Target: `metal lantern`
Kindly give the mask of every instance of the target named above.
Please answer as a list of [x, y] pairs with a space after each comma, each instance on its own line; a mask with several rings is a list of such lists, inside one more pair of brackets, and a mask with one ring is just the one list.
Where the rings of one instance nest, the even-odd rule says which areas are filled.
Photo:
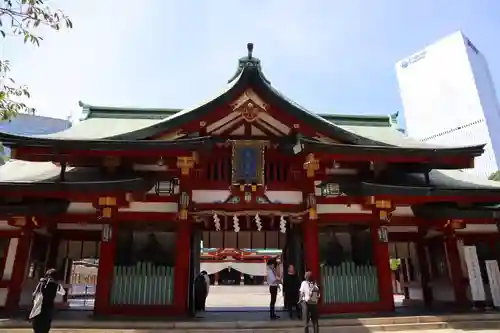
[[106, 224], [103, 226], [102, 233], [102, 240], [103, 242], [107, 242], [111, 240], [112, 236], [112, 226], [108, 224]]
[[316, 199], [314, 194], [313, 193], [309, 193], [306, 199], [306, 203], [308, 208], [315, 208], [316, 206]]
[[378, 230], [378, 237], [380, 242], [387, 243], [388, 241], [388, 231], [387, 227], [381, 226]]
[[169, 181], [158, 181], [155, 185], [155, 193], [158, 195], [173, 195], [174, 193], [175, 180], [171, 180]]

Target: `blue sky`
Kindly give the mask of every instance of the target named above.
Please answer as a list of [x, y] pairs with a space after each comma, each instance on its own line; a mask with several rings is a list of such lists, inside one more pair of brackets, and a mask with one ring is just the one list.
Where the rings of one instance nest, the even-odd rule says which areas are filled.
[[239, 57], [245, 55], [247, 41], [255, 44], [254, 55], [260, 58], [267, 76], [276, 88], [312, 111], [351, 114], [389, 114], [402, 109], [394, 67], [396, 61], [457, 30], [462, 30], [487, 58], [498, 92], [500, 88], [500, 0], [421, 0], [412, 2], [397, 0], [322, 0], [292, 0], [284, 1], [262, 0], [245, 1], [239, 0], [52, 0], [52, 5], [63, 9], [71, 16], [75, 28], [71, 31], [44, 33], [45, 40], [39, 49], [13, 40], [3, 41], [4, 56], [11, 58], [15, 80], [29, 85], [33, 95], [31, 102], [41, 115], [63, 118], [79, 112], [78, 100], [97, 105], [152, 107], [189, 107], [200, 103], [221, 91], [234, 71]]

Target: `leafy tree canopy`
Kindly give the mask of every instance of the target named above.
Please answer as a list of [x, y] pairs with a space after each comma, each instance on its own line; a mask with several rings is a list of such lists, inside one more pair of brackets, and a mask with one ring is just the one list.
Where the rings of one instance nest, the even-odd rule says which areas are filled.
[[[47, 27], [57, 31], [63, 28], [72, 28], [72, 21], [60, 10], [56, 10], [47, 5], [48, 0], [0, 0], [0, 43], [8, 37], [14, 37], [23, 38], [24, 43], [30, 43], [36, 46], [40, 45], [43, 38], [36, 33], [41, 27]], [[6, 59], [0, 59], [0, 120], [6, 120], [11, 118], [22, 112], [34, 113], [35, 110], [27, 105], [24, 101], [31, 96], [26, 86], [17, 84], [9, 75], [10, 69], [10, 62]]]
[[490, 180], [496, 181], [500, 181], [500, 170], [498, 170], [494, 172], [487, 178]]

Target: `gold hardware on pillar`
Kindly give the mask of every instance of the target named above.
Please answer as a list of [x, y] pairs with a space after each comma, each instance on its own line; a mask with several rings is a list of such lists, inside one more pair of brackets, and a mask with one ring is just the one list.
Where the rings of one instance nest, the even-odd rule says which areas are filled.
[[309, 208], [308, 213], [309, 211], [309, 219], [314, 220], [318, 218], [316, 208]]
[[316, 171], [319, 170], [319, 160], [315, 158], [314, 154], [311, 153], [307, 155], [306, 160], [306, 161], [303, 166], [304, 170], [306, 170], [307, 176], [309, 178], [315, 177], [314, 176]]
[[117, 199], [114, 197], [99, 197], [98, 202], [99, 206], [116, 206], [117, 204]]
[[242, 183], [239, 187], [240, 191], [243, 192], [245, 191], [245, 185], [243, 184]]
[[257, 190], [257, 185], [253, 184], [252, 183], [251, 188], [252, 192], [256, 192]]
[[112, 208], [110, 207], [105, 207], [103, 208], [102, 209], [102, 218], [111, 218], [112, 216]]
[[188, 214], [188, 213], [187, 209], [182, 208], [181, 210], [180, 208], [179, 215], [179, 219], [182, 220], [187, 220]]

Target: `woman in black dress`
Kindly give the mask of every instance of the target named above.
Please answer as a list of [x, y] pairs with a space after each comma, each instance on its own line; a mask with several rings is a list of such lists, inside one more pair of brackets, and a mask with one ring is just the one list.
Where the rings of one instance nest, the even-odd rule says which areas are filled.
[[48, 333], [51, 328], [51, 324], [53, 317], [54, 301], [60, 287], [59, 283], [54, 279], [55, 269], [48, 269], [44, 276], [39, 282], [33, 294], [34, 298], [34, 305], [29, 317], [32, 322], [32, 325], [34, 333]]

